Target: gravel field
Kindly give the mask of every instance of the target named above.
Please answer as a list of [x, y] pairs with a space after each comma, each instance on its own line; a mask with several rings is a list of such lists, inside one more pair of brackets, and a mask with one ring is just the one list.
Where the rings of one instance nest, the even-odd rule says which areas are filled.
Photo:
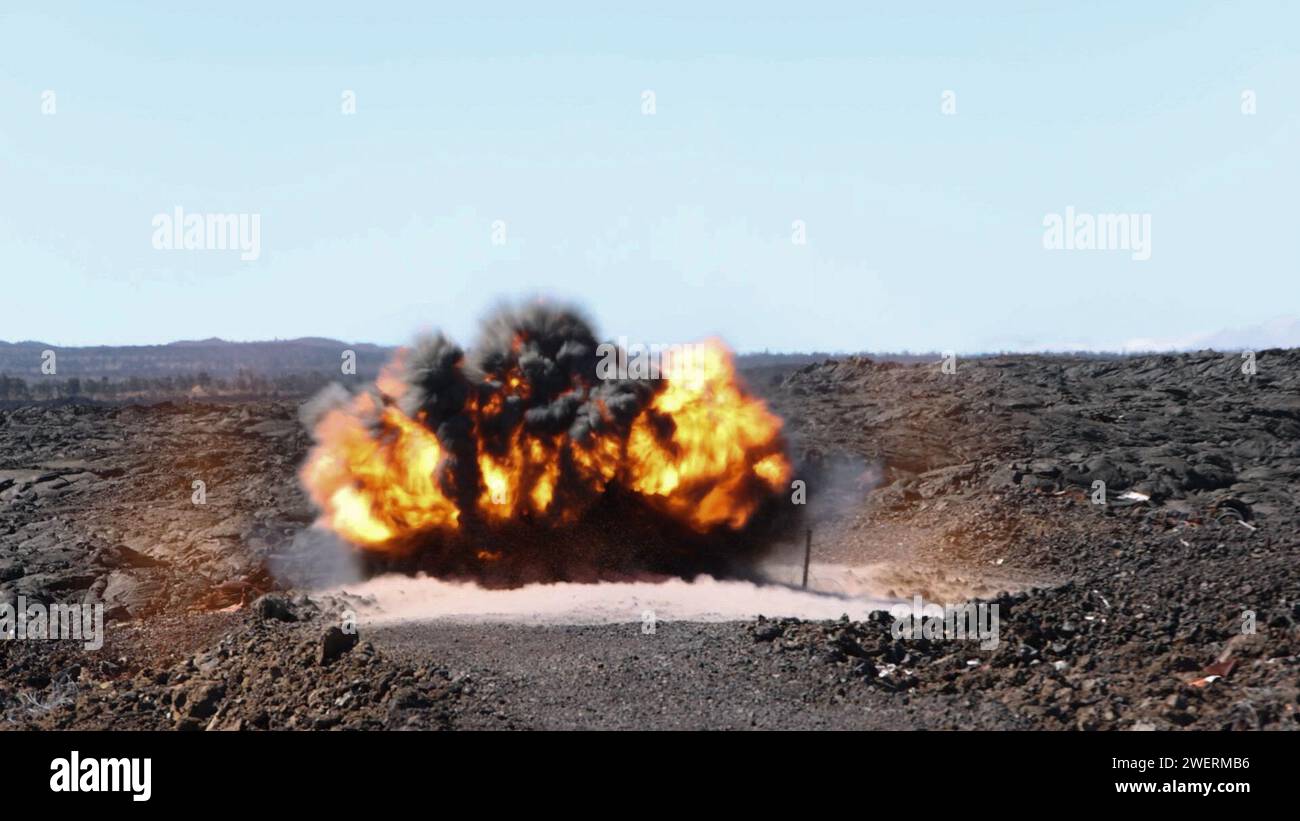
[[[294, 475], [310, 443], [293, 401], [137, 406], [29, 404], [0, 407], [0, 601], [103, 603], [107, 622], [104, 649], [88, 652], [75, 642], [0, 641], [0, 728], [788, 728], [1297, 729], [1300, 687], [1300, 350], [1259, 351], [1257, 375], [1245, 378], [1236, 355], [1210, 353], [1103, 360], [1016, 356], [960, 361], [956, 372], [856, 358], [749, 373], [751, 383], [785, 419], [792, 454], [806, 483], [818, 565], [873, 567], [871, 594], [891, 600], [979, 601], [999, 605], [1000, 641], [995, 650], [967, 641], [893, 638], [886, 613], [855, 621], [768, 618], [718, 622], [659, 621], [651, 634], [637, 621], [584, 625], [423, 621], [361, 627], [359, 637], [338, 630], [346, 600], [308, 588], [336, 570], [307, 529], [314, 516]], [[775, 561], [798, 563], [802, 545], [778, 549]]]

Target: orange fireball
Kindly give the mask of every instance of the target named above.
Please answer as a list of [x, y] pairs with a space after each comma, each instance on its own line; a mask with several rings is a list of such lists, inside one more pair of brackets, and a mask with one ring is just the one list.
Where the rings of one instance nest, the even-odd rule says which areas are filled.
[[759, 401], [748, 396], [737, 381], [731, 356], [720, 342], [712, 341], [696, 348], [700, 353], [687, 361], [669, 360], [666, 364], [666, 388], [654, 398], [650, 411], [673, 420], [672, 433], [666, 441], [654, 431], [650, 414], [637, 419], [628, 442], [625, 480], [629, 488], [646, 496], [650, 501], [700, 531], [721, 525], [739, 530], [766, 496], [753, 493], [755, 481], [776, 492], [789, 480], [790, 467], [779, 444], [780, 420]]
[[[615, 482], [652, 509], [696, 531], [741, 530], [762, 504], [786, 487], [792, 473], [783, 446], [780, 419], [746, 391], [736, 373], [732, 356], [719, 341], [694, 346], [696, 357], [666, 361], [660, 379], [636, 383], [618, 396], [606, 394], [592, 372], [575, 364], [590, 345], [546, 346], [521, 331], [510, 344], [505, 364], [487, 375], [473, 374], [457, 360], [429, 401], [439, 419], [411, 404], [409, 394], [417, 394], [403, 366], [408, 350], [385, 368], [377, 387], [324, 414], [314, 428], [316, 443], [300, 473], [303, 484], [321, 512], [320, 522], [349, 542], [367, 550], [391, 552], [429, 537], [454, 537], [470, 519], [480, 523], [527, 522], [546, 528], [573, 522]], [[456, 447], [439, 439], [453, 430], [466, 432], [472, 444]], [[465, 397], [459, 404], [447, 398], [462, 384]], [[496, 560], [492, 551], [478, 551], [481, 561]], [[628, 419], [629, 402], [642, 402]]]

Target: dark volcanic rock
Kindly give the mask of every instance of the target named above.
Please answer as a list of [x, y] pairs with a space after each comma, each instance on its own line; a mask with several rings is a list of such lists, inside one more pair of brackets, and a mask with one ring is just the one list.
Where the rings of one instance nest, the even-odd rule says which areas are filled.
[[0, 560], [0, 582], [8, 582], [19, 578], [24, 575], [24, 569], [22, 565], [15, 561], [9, 560]]
[[293, 622], [298, 621], [298, 617], [287, 597], [276, 594], [265, 594], [254, 601], [253, 606], [254, 611], [260, 618], [285, 622]]
[[322, 665], [331, 663], [355, 647], [359, 639], [355, 632], [347, 633], [336, 626], [332, 626], [321, 636], [318, 661]]
[[[816, 563], [854, 565], [893, 564], [882, 595], [937, 597], [953, 590], [1000, 605], [1001, 644], [990, 651], [959, 642], [893, 639], [888, 618], [817, 623], [771, 618], [751, 624], [662, 624], [652, 637], [623, 625], [535, 628], [512, 625], [440, 625], [408, 632], [409, 646], [346, 634], [293, 591], [262, 595], [287, 585], [285, 567], [316, 566], [319, 546], [304, 535], [312, 514], [294, 475], [308, 447], [292, 403], [256, 402], [235, 406], [176, 403], [166, 407], [8, 406], [0, 410], [0, 601], [104, 602], [114, 623], [102, 652], [89, 654], [68, 642], [0, 642], [0, 727], [63, 728], [683, 727], [687, 726], [1296, 729], [1300, 686], [1300, 351], [1260, 351], [1258, 377], [1244, 379], [1237, 357], [1210, 352], [1109, 360], [1030, 356], [961, 360], [956, 371], [851, 358], [800, 368], [758, 385], [786, 420], [792, 453], [803, 455]], [[1094, 481], [1106, 484], [1106, 505], [1093, 504]]]
[[180, 687], [174, 698], [173, 702], [179, 718], [200, 719], [208, 718], [216, 712], [219, 704], [226, 694], [226, 689], [224, 683], [212, 681], [197, 681]]

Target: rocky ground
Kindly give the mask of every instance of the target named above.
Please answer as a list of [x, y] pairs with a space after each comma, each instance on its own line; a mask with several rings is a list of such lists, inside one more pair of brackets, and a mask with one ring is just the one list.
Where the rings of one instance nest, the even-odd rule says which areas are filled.
[[1048, 357], [1002, 357], [957, 362], [956, 372], [854, 358], [753, 374], [753, 383], [785, 418], [807, 488], [818, 563], [889, 563], [890, 595], [942, 601], [961, 594], [999, 604], [1001, 644], [993, 651], [968, 641], [894, 639], [886, 616], [860, 622], [662, 623], [648, 635], [639, 626], [411, 625], [344, 633], [337, 603], [298, 588], [293, 570], [310, 564], [301, 535], [313, 517], [294, 477], [309, 444], [293, 402], [137, 406], [17, 405], [0, 408], [0, 602], [103, 602], [109, 621], [104, 649], [87, 652], [74, 642], [0, 641], [0, 728], [342, 728], [769, 727], [1142, 729], [1167, 727], [1297, 729], [1300, 692], [1300, 351], [1263, 351], [1248, 379], [1237, 356], [1210, 353], [1103, 361]]

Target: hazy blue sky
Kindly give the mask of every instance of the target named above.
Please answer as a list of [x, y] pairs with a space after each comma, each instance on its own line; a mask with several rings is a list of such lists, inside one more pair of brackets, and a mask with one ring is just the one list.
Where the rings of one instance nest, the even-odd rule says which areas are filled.
[[[654, 2], [646, 12], [621, 11], [606, 1], [541, 15], [539, 4], [329, 3], [4, 3], [0, 19], [0, 339], [73, 344], [153, 343], [212, 336], [240, 339], [325, 335], [353, 341], [404, 342], [418, 329], [438, 326], [464, 339], [494, 300], [536, 293], [579, 299], [609, 335], [665, 344], [717, 333], [740, 349], [991, 349], [1176, 339], [1300, 314], [1296, 194], [1300, 187], [1300, 8], [1295, 2], [717, 4]], [[1135, 262], [1126, 251], [1045, 251], [1043, 217], [1066, 210], [1151, 214], [1151, 260]], [[260, 214], [261, 257], [242, 262], [237, 251], [155, 251], [151, 219], [178, 206], [189, 212]], [[340, 113], [343, 90], [356, 91], [356, 115]], [[1242, 91], [1256, 93], [1257, 114], [1242, 114]], [[941, 113], [943, 91], [955, 91], [957, 114]], [[506, 223], [506, 244], [491, 243], [493, 220]], [[794, 220], [806, 223], [806, 245], [791, 242]], [[655, 92], [655, 114], [641, 113], [644, 90]], [[44, 91], [54, 91], [55, 114], [42, 113]]]

